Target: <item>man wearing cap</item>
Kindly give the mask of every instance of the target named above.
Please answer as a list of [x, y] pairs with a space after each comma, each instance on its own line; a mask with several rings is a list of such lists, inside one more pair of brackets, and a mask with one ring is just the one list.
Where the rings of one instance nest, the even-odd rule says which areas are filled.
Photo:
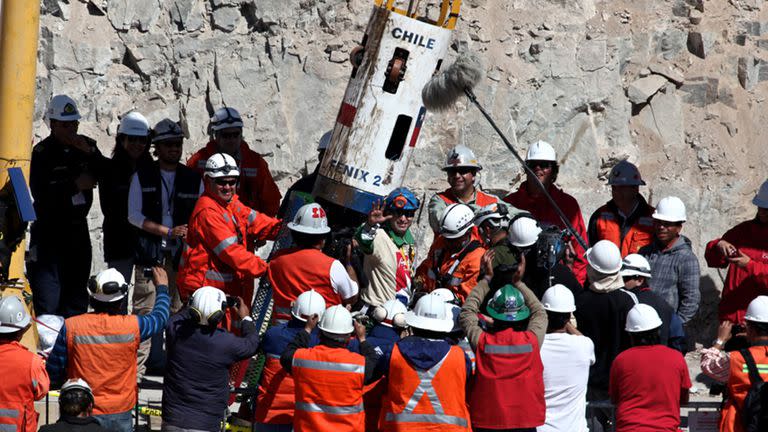
[[246, 206], [272, 217], [276, 215], [280, 206], [281, 195], [277, 186], [273, 179], [267, 163], [260, 154], [250, 149], [248, 144], [243, 138], [243, 121], [238, 111], [230, 107], [222, 107], [217, 110], [211, 119], [209, 128], [213, 138], [201, 149], [191, 156], [186, 165], [197, 171], [200, 175], [204, 174], [207, 161], [211, 156], [217, 153], [225, 153], [234, 158], [240, 171], [237, 193], [241, 200]]
[[677, 313], [684, 324], [688, 323], [698, 310], [700, 299], [699, 283], [701, 275], [698, 260], [692, 250], [691, 241], [680, 233], [686, 218], [686, 211], [684, 203], [678, 197], [670, 196], [660, 200], [653, 215], [655, 238], [652, 243], [640, 249], [638, 253], [646, 258], [650, 264], [652, 277], [650, 281], [651, 289], [662, 297]]
[[258, 241], [275, 240], [281, 226], [280, 221], [248, 207], [240, 201], [235, 191], [240, 173], [233, 158], [225, 153], [217, 153], [207, 159], [205, 177], [205, 191], [198, 200], [189, 221], [177, 278], [177, 284], [182, 300], [187, 299], [198, 287], [209, 286], [219, 288], [228, 295], [242, 297], [248, 305], [253, 300], [254, 279], [266, 273], [267, 265], [262, 259], [249, 251], [247, 246], [254, 240]]
[[[745, 356], [751, 356], [756, 367], [756, 371], [764, 381], [768, 380], [768, 296], [761, 295], [750, 301], [744, 317], [749, 348], [730, 352], [723, 351], [725, 344], [731, 339], [733, 322], [725, 321], [719, 326], [717, 339], [711, 348], [701, 350], [701, 369], [704, 374], [718, 382], [727, 383], [728, 397], [721, 412], [720, 432], [740, 432], [745, 430], [742, 418], [742, 412], [746, 396], [751, 386], [750, 369]], [[752, 430], [766, 430], [764, 428]]]
[[612, 168], [608, 177], [608, 184], [611, 188], [612, 199], [593, 213], [589, 221], [588, 232], [590, 245], [594, 245], [597, 241], [605, 239], [612, 241], [619, 246], [623, 257], [633, 253], [637, 253], [640, 248], [650, 243], [653, 239], [653, 220], [651, 216], [654, 210], [639, 192], [639, 186], [647, 184], [642, 180], [637, 166], [623, 159]]
[[0, 297], [0, 361], [3, 366], [4, 373], [0, 385], [0, 431], [34, 432], [37, 430], [38, 418], [33, 401], [42, 399], [48, 392], [50, 383], [43, 359], [30, 351], [19, 342], [31, 324], [31, 318], [25, 306], [18, 297], [11, 295], [4, 297]]
[[296, 199], [296, 196], [301, 196], [301, 204], [314, 201], [311, 195], [316, 181], [320, 164], [327, 149], [330, 143], [333, 131], [329, 130], [322, 135], [317, 148], [317, 157], [318, 163], [312, 172], [309, 172], [298, 180], [286, 191], [279, 209], [277, 216], [281, 219], [293, 216], [291, 210], [295, 210], [296, 207], [290, 208], [294, 205], [291, 201]]
[[[162, 431], [175, 432], [195, 430], [206, 431], [219, 431], [226, 412], [229, 395], [229, 370], [231, 366], [256, 354], [259, 346], [259, 330], [250, 317], [248, 305], [241, 298], [237, 298], [232, 307], [228, 307], [227, 297], [221, 290], [211, 287], [202, 287], [194, 292], [187, 307], [170, 318], [166, 327], [166, 344], [168, 355], [163, 385], [162, 414]], [[236, 335], [219, 327], [227, 309], [231, 310], [238, 318], [240, 335]]]
[[[587, 239], [587, 233], [580, 207], [575, 198], [563, 191], [554, 184], [557, 179], [559, 168], [554, 148], [548, 143], [543, 141], [537, 141], [529, 147], [526, 157], [526, 163], [568, 219], [582, 239]], [[511, 193], [504, 198], [505, 202], [509, 203], [519, 209], [530, 212], [542, 227], [553, 225], [561, 229], [566, 227], [553, 207], [533, 178], [527, 173], [527, 179], [520, 186], [517, 191]], [[586, 271], [587, 264], [583, 257], [584, 250], [574, 238], [570, 244], [575, 252], [572, 265], [573, 272], [581, 284], [584, 284], [587, 278]]]
[[610, 399], [616, 406], [616, 432], [669, 431], [678, 431], [680, 424], [680, 406], [688, 402], [691, 383], [687, 364], [682, 354], [661, 344], [659, 337], [659, 328], [662, 323], [657, 313], [651, 306], [644, 304], [637, 304], [628, 312], [625, 329], [630, 335], [631, 347], [618, 355], [614, 361], [610, 373]]
[[728, 268], [726, 277], [718, 310], [720, 321], [727, 320], [737, 324], [743, 324], [744, 316], [749, 301], [758, 295], [765, 292], [765, 288], [768, 284], [768, 180], [762, 184], [752, 201], [757, 208], [756, 216], [752, 219], [741, 223], [730, 229], [720, 238], [714, 239], [707, 244], [705, 258], [709, 267], [714, 268]]
[[119, 432], [132, 432], [132, 411], [137, 401], [137, 352], [141, 341], [147, 340], [162, 331], [169, 316], [168, 276], [161, 267], [153, 267], [153, 282], [157, 289], [156, 304], [149, 315], [124, 315], [128, 286], [121, 273], [112, 268], [106, 269], [90, 279], [88, 286], [93, 312], [68, 318], [62, 327], [46, 366], [54, 388], [63, 383], [65, 379], [82, 378], [91, 386], [94, 396], [94, 415], [103, 427]]
[[330, 231], [324, 209], [317, 202], [302, 206], [288, 225], [295, 246], [281, 250], [271, 258], [266, 274], [273, 291], [275, 320], [289, 320], [291, 304], [304, 291], [313, 290], [323, 297], [327, 306], [355, 304], [358, 298], [358, 285], [354, 277], [355, 273], [349, 262], [343, 263], [321, 252]]
[[59, 406], [60, 418], [55, 424], [47, 425], [40, 428], [40, 432], [108, 432], [108, 429], [102, 427], [92, 415], [94, 403], [94, 399], [92, 391], [89, 385], [83, 380], [78, 378], [69, 380], [62, 386], [59, 398]]
[[[485, 431], [499, 429], [515, 431], [531, 431], [545, 423], [545, 410], [543, 372], [540, 350], [546, 327], [546, 314], [537, 298], [519, 281], [524, 268], [523, 263], [513, 280], [516, 285], [507, 284], [498, 289], [488, 301], [485, 312], [481, 310], [482, 301], [490, 294], [490, 285], [482, 282], [475, 287], [461, 310], [461, 323], [476, 357], [476, 372], [468, 397], [473, 431]], [[491, 317], [484, 331], [480, 326], [478, 316], [482, 311]]]
[[367, 221], [357, 229], [355, 236], [361, 250], [365, 255], [363, 270], [370, 284], [361, 293], [360, 298], [366, 305], [373, 306], [381, 305], [397, 296], [407, 303], [411, 293], [411, 282], [414, 274], [416, 250], [415, 241], [410, 228], [421, 203], [409, 188], [402, 187], [394, 190], [387, 196], [383, 203], [375, 203], [368, 215]]
[[426, 258], [417, 268], [414, 283], [417, 289], [430, 292], [437, 288], [446, 288], [451, 290], [462, 303], [480, 276], [482, 257], [486, 251], [473, 236], [474, 221], [474, 213], [467, 204], [450, 204], [442, 213], [440, 227], [440, 238], [442, 247], [431, 249]]
[[46, 115], [50, 123], [51, 134], [33, 148], [30, 169], [30, 187], [37, 219], [31, 226], [27, 272], [33, 292], [36, 315], [53, 314], [67, 317], [86, 312], [88, 304], [88, 294], [85, 288], [90, 271], [91, 259], [91, 246], [87, 216], [93, 201], [93, 191], [103, 163], [103, 158], [94, 140], [78, 133], [80, 114], [74, 101], [66, 95], [56, 95], [50, 102]]
[[442, 169], [447, 175], [447, 180], [450, 187], [443, 192], [437, 193], [430, 198], [428, 205], [429, 220], [430, 226], [435, 233], [439, 233], [441, 216], [446, 207], [451, 204], [462, 203], [468, 205], [472, 210], [492, 204], [500, 201], [498, 197], [483, 192], [475, 185], [477, 173], [482, 169], [473, 151], [466, 146], [458, 145], [449, 151]]
[[[366, 339], [365, 325], [353, 320], [348, 310], [342, 304], [329, 307], [320, 319], [316, 313], [308, 317], [303, 331], [298, 332], [282, 354], [280, 360], [282, 367], [293, 377], [295, 384], [295, 409], [293, 422], [294, 430], [298, 432], [309, 431], [325, 431], [344, 432], [363, 431], [365, 423], [363, 401], [364, 386], [376, 380], [375, 370], [379, 355]], [[360, 354], [352, 352], [347, 348], [350, 339], [354, 334], [360, 343]], [[316, 326], [320, 329], [320, 343], [313, 347], [309, 347], [310, 336]]]
[[571, 323], [571, 316], [576, 309], [574, 297], [570, 290], [564, 286], [558, 284], [547, 289], [541, 299], [548, 318], [547, 332], [541, 348], [541, 357], [544, 369], [544, 383], [546, 407], [546, 422], [536, 430], [539, 432], [557, 432], [564, 431], [587, 432], [586, 411], [586, 394], [590, 367], [595, 361], [594, 344], [591, 339], [582, 335]]

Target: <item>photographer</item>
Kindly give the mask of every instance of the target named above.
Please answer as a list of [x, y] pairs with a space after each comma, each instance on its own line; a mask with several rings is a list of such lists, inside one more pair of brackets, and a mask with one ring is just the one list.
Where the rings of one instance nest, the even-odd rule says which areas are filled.
[[[163, 431], [199, 430], [204, 431], [219, 431], [227, 409], [229, 369], [232, 365], [256, 354], [259, 344], [258, 329], [249, 316], [248, 307], [241, 298], [227, 297], [222, 290], [211, 287], [202, 287], [194, 292], [186, 309], [171, 317], [166, 328], [167, 366], [163, 387]], [[219, 327], [227, 308], [231, 308], [238, 315], [242, 338]]]

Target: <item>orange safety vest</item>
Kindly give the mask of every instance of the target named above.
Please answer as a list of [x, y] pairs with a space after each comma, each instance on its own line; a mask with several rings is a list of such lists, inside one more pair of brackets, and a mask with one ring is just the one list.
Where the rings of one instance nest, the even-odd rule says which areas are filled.
[[291, 302], [295, 301], [301, 293], [313, 289], [324, 298], [327, 307], [340, 304], [342, 299], [339, 294], [335, 292], [331, 283], [330, 272], [331, 266], [335, 260], [316, 249], [299, 249], [293, 248], [282, 251], [270, 260], [267, 276], [272, 286], [275, 312], [275, 319], [286, 320], [290, 319]]
[[477, 368], [471, 388], [469, 402], [471, 410], [473, 428], [499, 428], [504, 429], [533, 428], [543, 425], [545, 421], [545, 408], [543, 374], [543, 368], [536, 336], [530, 331], [520, 332], [509, 329], [494, 333], [482, 332], [477, 347]]
[[398, 431], [470, 431], [470, 420], [465, 398], [465, 384], [467, 380], [466, 363], [464, 353], [458, 346], [452, 346], [444, 358], [428, 370], [420, 370], [411, 365], [401, 353], [396, 343], [391, 356], [388, 378], [388, 391], [383, 403], [380, 425], [381, 432]]
[[424, 291], [430, 292], [437, 288], [446, 288], [450, 290], [463, 302], [477, 283], [480, 272], [480, 262], [483, 255], [486, 251], [476, 240], [472, 240], [460, 251], [451, 255], [447, 255], [446, 250], [442, 248], [430, 250], [427, 257], [419, 266], [416, 271], [415, 281], [421, 285]]
[[[479, 207], [483, 207], [499, 202], [499, 198], [495, 196], [487, 194], [476, 188], [475, 197], [475, 204]], [[456, 203], [461, 203], [455, 197], [449, 188], [444, 191], [436, 194], [448, 205]]]
[[280, 355], [267, 353], [257, 400], [255, 415], [255, 421], [264, 424], [292, 424], [294, 415], [295, 395], [295, 380], [282, 367], [280, 363]]
[[310, 348], [299, 349], [295, 352], [292, 364], [292, 373], [295, 383], [295, 399], [294, 428], [296, 432], [308, 431], [357, 432], [363, 430], [365, 422], [363, 400], [365, 369], [365, 359], [362, 355], [352, 352], [345, 348], [335, 348], [321, 345]]
[[137, 402], [137, 352], [140, 342], [138, 319], [135, 315], [110, 315], [102, 313], [90, 313], [69, 318], [65, 321], [67, 341], [67, 377], [71, 379], [81, 378], [87, 382], [94, 391], [94, 415], [123, 413], [132, 409]]
[[622, 257], [631, 254], [637, 253], [640, 248], [651, 243], [654, 238], [654, 229], [652, 215], [654, 209], [646, 204], [643, 213], [629, 229], [622, 239], [621, 236], [621, 228], [617, 222], [618, 215], [606, 204], [596, 210], [597, 218], [596, 222], [597, 240], [609, 240], [615, 244], [620, 248]]
[[[728, 397], [721, 413], [720, 428], [720, 432], [743, 432], [744, 429], [740, 413], [745, 399], [750, 387], [751, 387], [747, 365], [739, 351], [732, 351], [730, 354], [730, 374], [728, 382]], [[749, 348], [763, 380], [768, 380], [768, 346], [756, 346]]]
[[0, 431], [36, 432], [38, 423], [38, 415], [34, 407], [34, 391], [35, 383], [31, 373], [34, 354], [16, 342], [0, 344], [0, 357], [4, 371], [2, 381], [0, 385]]

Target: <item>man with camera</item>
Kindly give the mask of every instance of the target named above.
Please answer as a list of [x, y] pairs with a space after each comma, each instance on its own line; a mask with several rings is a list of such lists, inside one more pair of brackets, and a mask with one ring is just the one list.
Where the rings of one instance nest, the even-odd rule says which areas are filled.
[[[259, 332], [249, 313], [249, 308], [242, 298], [226, 296], [224, 292], [214, 287], [201, 287], [194, 292], [187, 307], [170, 319], [166, 327], [167, 366], [163, 386], [163, 421], [162, 430], [171, 432], [192, 430], [207, 431], [219, 431], [226, 412], [229, 395], [229, 368], [237, 362], [250, 358], [257, 353], [259, 342]], [[226, 314], [227, 309], [234, 311], [239, 319], [235, 325], [240, 327], [241, 337], [219, 327]]]
[[88, 284], [92, 312], [68, 318], [62, 327], [46, 366], [54, 389], [67, 378], [82, 378], [92, 387], [94, 396], [94, 415], [103, 427], [119, 432], [132, 432], [132, 412], [137, 400], [137, 353], [140, 342], [148, 339], [163, 330], [169, 314], [169, 302], [167, 273], [160, 267], [153, 267], [153, 281], [157, 289], [157, 299], [152, 312], [147, 315], [124, 315], [127, 300], [128, 286], [121, 273], [112, 268], [103, 271], [91, 278]]
[[[151, 281], [151, 266], [162, 265], [169, 275], [169, 290], [171, 297], [171, 312], [176, 313], [182, 305], [175, 281], [176, 272], [181, 254], [181, 246], [187, 231], [187, 224], [203, 187], [200, 177], [197, 173], [179, 162], [181, 156], [184, 137], [183, 132], [179, 124], [169, 119], [163, 119], [153, 128], [152, 139], [157, 159], [153, 164], [140, 166], [131, 181], [128, 199], [128, 221], [139, 229], [135, 260], [136, 266], [135, 281], [132, 300], [134, 314], [144, 315], [149, 313], [155, 299], [155, 291]], [[151, 341], [144, 341], [139, 352], [139, 377], [144, 376], [145, 364], [151, 345]]]

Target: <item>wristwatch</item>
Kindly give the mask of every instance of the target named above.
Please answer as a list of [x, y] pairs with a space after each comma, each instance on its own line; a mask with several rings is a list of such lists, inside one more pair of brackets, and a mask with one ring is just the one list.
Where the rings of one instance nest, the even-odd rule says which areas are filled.
[[724, 347], [725, 341], [722, 341], [724, 340], [717, 338], [713, 343], [713, 347], [718, 348], [716, 349], [721, 349]]

